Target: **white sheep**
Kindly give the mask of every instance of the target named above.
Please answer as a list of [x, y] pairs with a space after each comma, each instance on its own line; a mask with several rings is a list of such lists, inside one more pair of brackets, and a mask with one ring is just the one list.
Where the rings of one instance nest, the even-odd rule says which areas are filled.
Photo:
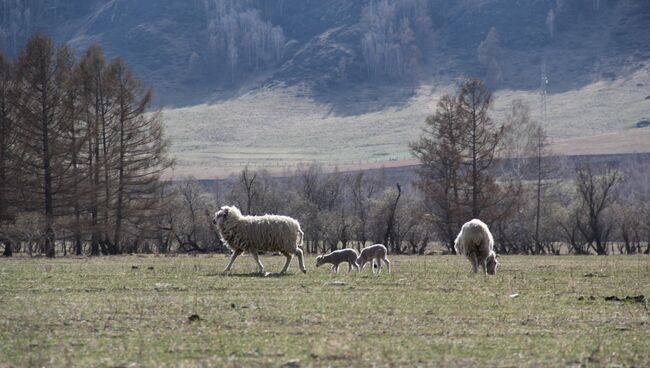
[[[362, 249], [356, 262], [360, 268], [362, 272], [366, 262], [370, 262], [374, 264], [376, 260], [377, 268], [376, 274], [379, 274], [381, 270], [381, 262], [383, 261], [386, 265], [390, 274], [390, 263], [387, 257], [387, 250], [385, 246], [381, 244], [376, 244], [368, 246]], [[373, 273], [375, 273], [375, 270], [373, 266]]]
[[274, 215], [254, 216], [243, 216], [239, 209], [233, 206], [224, 206], [216, 213], [213, 221], [219, 231], [222, 241], [233, 251], [229, 263], [223, 271], [225, 273], [230, 270], [236, 258], [244, 251], [251, 253], [257, 264], [260, 273], [264, 274], [264, 267], [260, 261], [258, 255], [258, 251], [279, 252], [287, 258], [281, 273], [286, 273], [294, 254], [298, 256], [300, 271], [307, 273], [304, 265], [303, 252], [301, 248], [304, 235], [297, 220], [290, 217]]
[[499, 264], [496, 258], [496, 254], [493, 249], [494, 245], [493, 237], [486, 224], [477, 219], [474, 219], [464, 224], [455, 240], [454, 248], [459, 255], [465, 255], [470, 261], [472, 265], [472, 272], [477, 273], [479, 264], [485, 273], [492, 275], [496, 274], [496, 271]]
[[316, 268], [324, 264], [332, 264], [331, 269], [333, 272], [338, 273], [339, 264], [344, 262], [348, 262], [348, 274], [354, 265], [358, 272], [360, 269], [356, 262], [358, 255], [357, 251], [353, 249], [348, 248], [334, 251], [326, 255], [320, 255], [316, 257]]

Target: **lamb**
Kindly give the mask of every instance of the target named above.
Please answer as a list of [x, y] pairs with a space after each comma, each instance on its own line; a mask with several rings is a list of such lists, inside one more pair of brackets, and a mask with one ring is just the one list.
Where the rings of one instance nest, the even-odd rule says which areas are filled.
[[[378, 275], [381, 271], [381, 262], [383, 261], [386, 265], [390, 274], [390, 263], [387, 257], [387, 250], [385, 246], [381, 244], [375, 244], [369, 246], [362, 249], [356, 262], [360, 268], [362, 272], [366, 262], [374, 263], [376, 260], [377, 268], [376, 272]], [[375, 273], [375, 270], [373, 266], [373, 273]]]
[[477, 219], [473, 219], [463, 225], [461, 230], [455, 240], [454, 248], [459, 255], [465, 255], [470, 261], [472, 265], [472, 271], [477, 274], [478, 268], [480, 264], [484, 273], [492, 275], [496, 274], [496, 271], [499, 264], [497, 260], [497, 256], [493, 249], [494, 245], [493, 237], [485, 223]]
[[357, 251], [353, 249], [348, 248], [334, 251], [326, 255], [320, 255], [316, 257], [316, 267], [320, 266], [327, 263], [332, 264], [331, 269], [333, 272], [338, 273], [339, 264], [343, 262], [348, 262], [348, 273], [351, 271], [353, 266], [359, 271], [359, 267], [356, 262], [358, 255]]
[[264, 274], [264, 267], [260, 261], [258, 255], [258, 251], [279, 252], [287, 258], [281, 273], [286, 273], [294, 254], [298, 256], [300, 270], [306, 274], [303, 256], [302, 245], [304, 234], [298, 221], [290, 217], [274, 215], [254, 216], [244, 216], [236, 206], [223, 206], [215, 215], [213, 221], [219, 231], [221, 239], [233, 252], [229, 262], [223, 272], [229, 272], [236, 258], [244, 251], [251, 253], [257, 264], [259, 272]]

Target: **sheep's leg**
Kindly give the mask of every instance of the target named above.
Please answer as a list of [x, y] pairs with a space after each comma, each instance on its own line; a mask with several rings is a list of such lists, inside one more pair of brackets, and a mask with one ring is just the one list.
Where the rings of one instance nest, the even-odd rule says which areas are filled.
[[381, 262], [381, 258], [377, 257], [375, 260], [375, 261], [377, 265], [377, 274], [378, 276], [381, 272], [381, 267], [382, 263]]
[[243, 251], [239, 249], [235, 249], [232, 254], [229, 262], [225, 269], [224, 268], [223, 273], [225, 273], [229, 272], [235, 260], [242, 252]]
[[286, 261], [280, 273], [283, 274], [288, 270], [290, 263], [293, 257], [294, 256], [288, 253], [282, 252], [282, 254], [286, 257]]
[[257, 251], [253, 251], [252, 254], [258, 266], [258, 271], [260, 274], [264, 274], [264, 267], [259, 258]]
[[472, 265], [472, 271], [473, 273], [477, 273], [478, 271], [478, 262], [477, 255], [474, 253], [473, 253], [470, 260]]
[[338, 274], [339, 268], [339, 263], [336, 263], [334, 266], [334, 271], [337, 275]]
[[358, 264], [355, 262], [353, 263], [354, 267], [356, 267], [357, 272], [360, 272], [360, 268]]
[[384, 256], [383, 261], [386, 265], [388, 272], [389, 273], [391, 272], [390, 263], [390, 261], [386, 258], [388, 257]]
[[348, 262], [348, 273], [350, 273], [352, 269], [352, 263], [350, 262]]
[[297, 255], [299, 263], [299, 267], [302, 272], [305, 273], [306, 273], [306, 269], [305, 269], [303, 253], [302, 249], [298, 248], [296, 248], [295, 254]]
[[334, 269], [335, 269], [335, 265], [333, 263], [330, 267], [330, 270], [333, 274], [335, 272]]

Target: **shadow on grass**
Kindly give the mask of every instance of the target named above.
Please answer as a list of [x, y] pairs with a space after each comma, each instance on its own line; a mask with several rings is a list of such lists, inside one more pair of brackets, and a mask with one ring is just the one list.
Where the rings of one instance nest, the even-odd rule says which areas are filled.
[[216, 273], [210, 273], [205, 276], [212, 277], [232, 277], [255, 278], [278, 278], [291, 276], [300, 274], [298, 273], [283, 273], [285, 274], [277, 273], [273, 273], [267, 272], [263, 274], [258, 272], [242, 273], [230, 273], [224, 274], [220, 272]]

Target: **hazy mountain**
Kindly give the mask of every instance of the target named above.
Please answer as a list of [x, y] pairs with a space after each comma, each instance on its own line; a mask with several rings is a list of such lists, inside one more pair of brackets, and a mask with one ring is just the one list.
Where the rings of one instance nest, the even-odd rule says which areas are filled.
[[32, 32], [44, 32], [80, 51], [93, 42], [100, 42], [110, 55], [120, 55], [134, 68], [139, 76], [156, 89], [158, 104], [183, 105], [225, 96], [231, 92], [264, 84], [286, 84], [307, 83], [323, 96], [333, 90], [346, 90], [349, 84], [417, 85], [422, 78], [452, 79], [462, 76], [477, 76], [488, 80], [494, 88], [533, 89], [539, 87], [541, 66], [546, 61], [547, 72], [556, 81], [549, 86], [557, 91], [576, 88], [601, 78], [614, 78], [650, 59], [650, 2], [627, 0], [346, 0], [98, 0], [0, 0], [0, 47], [5, 54], [14, 55]]
[[[493, 117], [501, 119], [513, 99], [523, 99], [531, 105], [532, 118], [541, 119], [539, 94], [543, 79], [548, 93], [546, 129], [555, 140], [598, 134], [616, 134], [630, 128], [650, 111], [650, 0], [149, 0], [0, 0], [0, 50], [13, 57], [33, 32], [43, 32], [81, 52], [91, 43], [100, 43], [109, 56], [122, 56], [142, 80], [155, 89], [155, 105], [167, 107], [164, 114], [179, 172], [205, 177], [225, 174], [246, 165], [277, 168], [316, 160], [327, 164], [358, 167], [370, 162], [409, 158], [408, 143], [420, 134], [425, 117], [431, 114], [440, 95], [454, 91], [462, 78], [482, 77], [496, 93]], [[628, 131], [619, 138], [605, 136], [588, 142], [614, 142], [634, 153], [640, 148], [629, 139], [641, 135]], [[622, 153], [593, 146], [578, 152]]]

